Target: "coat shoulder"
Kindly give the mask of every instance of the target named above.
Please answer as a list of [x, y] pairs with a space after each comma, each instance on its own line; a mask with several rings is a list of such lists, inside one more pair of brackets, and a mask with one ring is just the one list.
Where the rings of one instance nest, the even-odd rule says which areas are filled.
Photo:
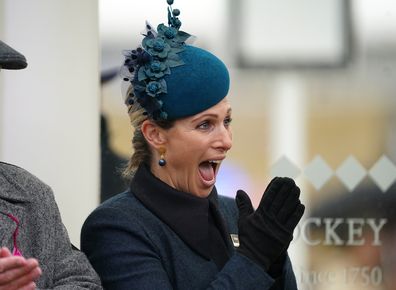
[[2, 189], [1, 194], [3, 198], [7, 198], [25, 200], [32, 200], [36, 195], [31, 194], [34, 193], [52, 192], [50, 187], [34, 175], [22, 168], [8, 163], [0, 162], [0, 184], [2, 184]]
[[[147, 209], [144, 206], [130, 191], [126, 191], [110, 198], [98, 206], [88, 217], [84, 223], [83, 227], [83, 231], [92, 226], [97, 227], [95, 226], [101, 225], [124, 226], [128, 228], [139, 228], [140, 221], [144, 221], [144, 223], [152, 223], [157, 218], [153, 218], [153, 214]], [[131, 221], [135, 221], [132, 224]]]

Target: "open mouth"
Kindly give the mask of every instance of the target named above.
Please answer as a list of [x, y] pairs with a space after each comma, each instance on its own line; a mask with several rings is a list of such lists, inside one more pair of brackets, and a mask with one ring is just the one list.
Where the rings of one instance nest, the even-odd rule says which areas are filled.
[[202, 180], [203, 180], [206, 185], [210, 186], [214, 184], [217, 171], [221, 162], [220, 160], [209, 160], [203, 162], [199, 164], [199, 172]]

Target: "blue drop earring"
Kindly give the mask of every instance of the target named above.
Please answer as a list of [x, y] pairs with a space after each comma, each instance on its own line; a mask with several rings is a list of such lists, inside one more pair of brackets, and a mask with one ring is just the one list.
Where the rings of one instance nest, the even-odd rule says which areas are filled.
[[166, 165], [166, 160], [164, 158], [165, 149], [164, 148], [160, 148], [160, 158], [158, 162], [159, 166], [163, 167], [164, 166]]

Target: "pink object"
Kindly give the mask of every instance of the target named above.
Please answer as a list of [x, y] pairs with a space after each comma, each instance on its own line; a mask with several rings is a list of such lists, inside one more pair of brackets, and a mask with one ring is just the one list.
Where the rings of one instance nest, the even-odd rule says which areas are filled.
[[12, 254], [15, 256], [22, 256], [22, 254], [17, 245], [17, 241], [19, 226], [19, 221], [16, 217], [11, 214], [6, 214], [7, 216], [13, 220], [16, 224], [16, 228], [13, 233], [13, 249]]

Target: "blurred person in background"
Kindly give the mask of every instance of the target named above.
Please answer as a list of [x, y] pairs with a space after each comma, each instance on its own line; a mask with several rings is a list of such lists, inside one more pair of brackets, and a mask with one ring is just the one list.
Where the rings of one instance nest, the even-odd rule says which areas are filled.
[[[102, 202], [108, 199], [114, 195], [123, 191], [128, 187], [122, 176], [122, 170], [128, 162], [128, 160], [124, 158], [113, 150], [110, 143], [111, 137], [111, 131], [109, 127], [109, 120], [105, 113], [102, 111], [100, 120], [101, 154], [101, 172], [100, 201]], [[103, 87], [117, 76], [119, 72], [119, 69], [113, 69], [101, 72], [101, 87]]]
[[[247, 194], [243, 190], [238, 191], [236, 200], [218, 195], [214, 185], [221, 163], [232, 146], [231, 119], [231, 106], [226, 97], [229, 89], [229, 76], [227, 68], [217, 57], [207, 51], [184, 43], [190, 35], [180, 30], [179, 10], [168, 6], [168, 27], [161, 23], [155, 31], [149, 24], [141, 47], [125, 52], [125, 82], [129, 85], [125, 101], [134, 131], [132, 143], [135, 150], [125, 174], [131, 178], [129, 190], [105, 201], [88, 217], [83, 226], [81, 236], [81, 247], [98, 273], [105, 288], [109, 290], [142, 289], [247, 289], [297, 289], [295, 278], [287, 250], [293, 237], [293, 231], [303, 214], [304, 208], [299, 199], [300, 191], [292, 179], [279, 177], [272, 180], [266, 190], [258, 207], [255, 211]], [[168, 4], [172, 6], [173, 0], [167, 0]]]
[[[55, 289], [102, 289], [99, 278], [83, 253], [72, 247], [66, 230], [62, 222], [52, 191], [49, 187], [27, 171], [14, 165], [0, 162], [0, 290]], [[26, 68], [27, 64], [25, 57], [0, 40], [0, 69], [15, 70]]]

